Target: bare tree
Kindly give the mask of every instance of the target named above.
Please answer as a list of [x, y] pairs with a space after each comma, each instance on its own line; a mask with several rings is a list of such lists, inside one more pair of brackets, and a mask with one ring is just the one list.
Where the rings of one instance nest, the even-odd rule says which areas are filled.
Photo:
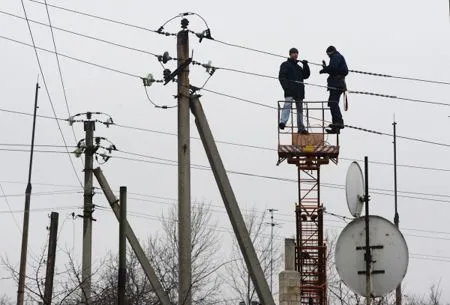
[[0, 305], [13, 305], [13, 303], [10, 299], [10, 298], [5, 295], [1, 295], [0, 298]]
[[[281, 261], [280, 240], [276, 238], [271, 239], [271, 237], [268, 233], [267, 212], [262, 213], [253, 208], [245, 217], [246, 226], [264, 272], [266, 279], [270, 284], [271, 265], [273, 268], [273, 279], [275, 283], [280, 269]], [[225, 281], [231, 290], [230, 292], [233, 301], [238, 300], [248, 305], [255, 301], [259, 302], [257, 297], [255, 288], [253, 284], [248, 270], [242, 255], [237, 241], [233, 239], [231, 258], [226, 268], [227, 272], [224, 276]], [[277, 294], [277, 285], [273, 285], [273, 295]], [[271, 253], [271, 242], [273, 242], [273, 253]]]
[[[215, 229], [215, 223], [212, 223], [212, 214], [209, 206], [204, 204], [194, 204], [195, 208], [192, 211], [192, 285], [193, 304], [210, 305], [215, 304], [221, 298], [220, 283], [215, 272], [221, 267], [218, 255], [219, 245], [218, 233]], [[145, 246], [145, 252], [170, 300], [175, 305], [178, 301], [178, 242], [177, 209], [173, 207], [167, 216], [163, 216], [161, 233], [155, 234], [149, 238]], [[134, 253], [130, 250], [128, 255], [127, 262], [126, 297], [129, 305], [160, 304]], [[93, 301], [93, 305], [117, 304], [117, 280], [118, 260], [116, 255], [110, 255], [105, 269], [100, 277]]]

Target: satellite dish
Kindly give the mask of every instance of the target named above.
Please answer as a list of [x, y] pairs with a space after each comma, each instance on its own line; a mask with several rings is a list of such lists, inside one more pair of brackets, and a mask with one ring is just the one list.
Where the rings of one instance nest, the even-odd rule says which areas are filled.
[[[369, 232], [370, 244], [372, 251], [372, 286], [371, 290], [374, 297], [380, 297], [386, 295], [397, 287], [405, 276], [407, 270], [409, 258], [407, 244], [401, 232], [388, 220], [379, 216], [371, 216], [369, 218]], [[364, 257], [365, 251], [365, 221], [363, 216], [355, 219], [347, 225], [341, 233], [336, 244], [335, 255], [336, 268], [341, 279], [351, 290], [360, 295], [366, 296], [365, 263]]]
[[347, 172], [346, 179], [346, 198], [348, 207], [351, 215], [355, 217], [361, 216], [361, 213], [364, 202], [364, 180], [363, 176], [362, 171], [358, 163], [354, 161], [350, 165]]

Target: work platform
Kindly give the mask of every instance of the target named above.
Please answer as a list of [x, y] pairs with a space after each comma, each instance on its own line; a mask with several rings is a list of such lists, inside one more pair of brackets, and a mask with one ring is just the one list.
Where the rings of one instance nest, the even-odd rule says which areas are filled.
[[[297, 110], [292, 108], [295, 102], [287, 104], [290, 112], [288, 124], [282, 129], [278, 128], [278, 160], [277, 165], [286, 160], [288, 164], [296, 165], [298, 173], [298, 201], [295, 208], [296, 218], [296, 257], [295, 262], [296, 270], [300, 273], [301, 283], [300, 305], [328, 305], [327, 288], [327, 246], [324, 234], [324, 222], [323, 215], [325, 210], [320, 197], [320, 167], [331, 162], [337, 164], [339, 153], [339, 134], [326, 133], [329, 123], [325, 119], [325, 112], [328, 116], [328, 101], [303, 101], [303, 124], [308, 132], [301, 132], [297, 126]], [[277, 124], [280, 122], [284, 101], [278, 101], [278, 119]]]
[[[278, 159], [277, 166], [285, 160], [290, 164], [297, 164], [301, 170], [312, 170], [316, 169], [323, 164], [327, 164], [331, 161], [337, 164], [339, 152], [339, 134], [329, 134], [325, 131], [329, 124], [325, 119], [325, 111], [328, 111], [327, 101], [303, 101], [303, 123], [309, 134], [303, 134], [298, 132], [297, 121], [297, 110], [291, 106], [295, 102], [290, 103], [290, 118], [288, 123], [283, 130], [278, 127]], [[278, 101], [278, 123], [284, 105], [285, 101]]]

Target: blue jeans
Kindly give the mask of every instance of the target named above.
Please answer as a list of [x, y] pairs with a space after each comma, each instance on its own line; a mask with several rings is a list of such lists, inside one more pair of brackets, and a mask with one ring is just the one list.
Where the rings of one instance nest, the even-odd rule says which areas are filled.
[[[284, 123], [285, 124], [289, 121], [290, 111], [292, 107], [292, 103], [294, 102], [294, 98], [292, 97], [285, 97], [285, 101], [281, 114], [280, 123]], [[295, 102], [297, 109], [297, 123], [298, 131], [306, 130], [305, 129], [305, 127], [303, 123], [303, 100], [295, 100]]]

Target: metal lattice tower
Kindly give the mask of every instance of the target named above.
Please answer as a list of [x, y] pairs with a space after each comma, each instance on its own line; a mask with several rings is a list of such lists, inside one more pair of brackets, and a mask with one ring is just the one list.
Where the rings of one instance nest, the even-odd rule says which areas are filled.
[[[296, 133], [296, 127], [293, 123], [278, 134], [278, 164], [285, 160], [290, 164], [295, 164], [298, 172], [298, 202], [295, 209], [296, 217], [296, 268], [299, 272], [301, 277], [301, 305], [327, 305], [327, 282], [326, 265], [327, 247], [324, 238], [324, 224], [323, 217], [324, 209], [320, 197], [320, 166], [329, 164], [330, 160], [336, 164], [339, 153], [339, 135], [328, 135], [325, 131], [326, 124], [324, 118], [325, 102], [304, 102], [307, 110], [305, 117], [307, 126], [310, 133], [306, 135]], [[292, 112], [291, 122], [295, 122], [293, 110]], [[280, 113], [280, 101], [278, 108]], [[328, 142], [332, 140], [335, 144]]]

